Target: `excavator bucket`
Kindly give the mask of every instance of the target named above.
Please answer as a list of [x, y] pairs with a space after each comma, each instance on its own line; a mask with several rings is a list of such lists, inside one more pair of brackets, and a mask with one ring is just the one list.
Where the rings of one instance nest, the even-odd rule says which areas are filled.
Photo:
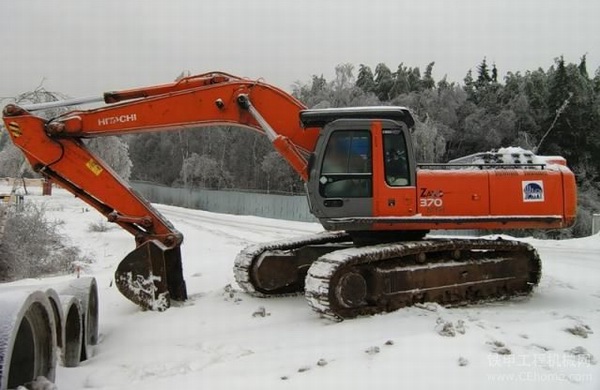
[[118, 289], [126, 298], [145, 309], [163, 311], [170, 307], [170, 299], [181, 301], [188, 299], [182, 271], [180, 246], [170, 248], [156, 240], [150, 240], [139, 246], [122, 260], [115, 273], [115, 281]]

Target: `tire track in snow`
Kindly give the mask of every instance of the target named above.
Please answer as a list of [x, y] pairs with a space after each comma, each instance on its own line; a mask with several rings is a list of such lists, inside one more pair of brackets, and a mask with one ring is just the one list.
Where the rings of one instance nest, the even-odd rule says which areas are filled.
[[[224, 215], [222, 218], [218, 216], [201, 215], [196, 212], [187, 212], [183, 210], [176, 209], [171, 206], [156, 205], [160, 212], [173, 221], [177, 221], [177, 224], [186, 225], [196, 229], [204, 230], [222, 237], [229, 238], [241, 243], [243, 245], [249, 243], [257, 243], [271, 240], [274, 235], [276, 239], [290, 238], [294, 236], [312, 234], [319, 231], [318, 227], [313, 228], [293, 226], [286, 227], [253, 221], [249, 221], [235, 220], [236, 217], [240, 219], [244, 217], [238, 216]], [[297, 224], [297, 222], [291, 222], [291, 226]]]

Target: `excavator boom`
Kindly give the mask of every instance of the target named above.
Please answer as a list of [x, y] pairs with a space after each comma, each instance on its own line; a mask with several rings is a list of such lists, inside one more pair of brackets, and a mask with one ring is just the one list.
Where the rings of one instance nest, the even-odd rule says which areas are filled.
[[274, 87], [260, 82], [246, 80], [223, 73], [208, 73], [183, 79], [171, 84], [131, 90], [105, 93], [102, 100], [110, 105], [95, 109], [70, 111], [57, 118], [46, 120], [31, 113], [36, 111], [58, 106], [99, 101], [95, 98], [20, 107], [11, 103], [3, 109], [4, 121], [13, 141], [22, 151], [34, 170], [51, 179], [89, 204], [135, 237], [137, 248], [124, 259], [117, 269], [115, 280], [120, 291], [129, 299], [144, 308], [162, 310], [169, 306], [170, 299], [185, 300], [187, 295], [182, 273], [180, 249], [183, 237], [164, 217], [139, 195], [82, 142], [86, 138], [131, 134], [153, 131], [171, 131], [223, 124], [240, 126], [266, 134], [280, 152], [303, 178], [307, 179], [307, 159], [315, 144], [319, 129], [301, 129], [297, 115], [305, 107], [293, 97]]

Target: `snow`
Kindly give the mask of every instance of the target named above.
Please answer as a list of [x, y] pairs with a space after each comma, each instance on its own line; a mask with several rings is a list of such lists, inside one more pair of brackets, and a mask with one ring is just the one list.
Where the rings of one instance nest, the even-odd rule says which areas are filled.
[[[55, 190], [52, 197], [28, 195], [25, 201], [44, 202], [50, 217], [63, 221], [63, 235], [96, 261], [83, 273], [98, 278], [100, 338], [93, 357], [74, 368], [59, 367], [56, 376], [57, 389], [133, 389], [242, 388], [248, 389], [369, 388], [462, 389], [479, 387], [489, 389], [600, 389], [600, 235], [579, 239], [560, 241], [524, 240], [537, 248], [542, 259], [543, 277], [532, 297], [458, 308], [445, 308], [435, 304], [425, 304], [391, 313], [335, 323], [318, 317], [302, 296], [267, 299], [248, 297], [235, 284], [232, 269], [237, 253], [248, 245], [297, 237], [323, 230], [318, 224], [272, 220], [258, 217], [225, 215], [161, 205], [155, 205], [185, 236], [182, 253], [189, 300], [162, 312], [143, 311], [121, 296], [111, 282], [118, 263], [134, 246], [134, 238], [116, 227], [104, 232], [90, 232], [87, 225], [103, 217], [63, 190]], [[53, 283], [73, 279], [75, 274], [43, 281]], [[27, 280], [9, 284], [1, 289], [34, 282]]]
[[[43, 376], [38, 376], [36, 379], [29, 384], [31, 390], [57, 390], [57, 389], [56, 385]], [[27, 387], [23, 386], [19, 386], [16, 390], [27, 390]]]
[[468, 164], [461, 169], [480, 169], [479, 165], [484, 165], [488, 163], [501, 164], [535, 164], [531, 168], [557, 171], [566, 170], [566, 160], [560, 156], [541, 156], [535, 155], [532, 151], [524, 149], [520, 147], [504, 147], [494, 151], [473, 154], [468, 156], [461, 157], [450, 161], [450, 163]]

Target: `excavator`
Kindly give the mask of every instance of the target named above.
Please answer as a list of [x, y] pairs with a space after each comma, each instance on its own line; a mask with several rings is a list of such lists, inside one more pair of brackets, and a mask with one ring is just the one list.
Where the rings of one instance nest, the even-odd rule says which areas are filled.
[[[67, 189], [134, 236], [137, 247], [119, 263], [114, 280], [121, 294], [142, 308], [163, 311], [174, 301], [187, 300], [181, 254], [182, 234], [83, 143], [86, 138], [199, 128], [218, 125], [236, 126], [263, 133], [304, 182], [310, 209], [326, 231], [311, 236], [250, 246], [241, 251], [235, 260], [234, 273], [238, 285], [250, 295], [265, 297], [304, 293], [311, 307], [320, 315], [336, 320], [391, 311], [422, 302], [459, 305], [529, 294], [541, 278], [541, 260], [533, 247], [520, 241], [504, 239], [425, 237], [431, 230], [480, 229], [558, 229], [573, 225], [576, 212], [576, 188], [574, 175], [562, 157], [527, 154], [498, 156], [494, 161], [476, 156], [447, 163], [417, 164], [410, 134], [416, 123], [408, 108], [394, 106], [309, 109], [288, 93], [261, 80], [251, 80], [218, 71], [184, 78], [167, 84], [104, 93], [99, 97], [26, 105], [7, 104], [2, 111], [7, 132], [36, 172]], [[101, 102], [100, 107], [83, 110], [77, 108], [50, 119], [34, 115], [37, 110]]]

